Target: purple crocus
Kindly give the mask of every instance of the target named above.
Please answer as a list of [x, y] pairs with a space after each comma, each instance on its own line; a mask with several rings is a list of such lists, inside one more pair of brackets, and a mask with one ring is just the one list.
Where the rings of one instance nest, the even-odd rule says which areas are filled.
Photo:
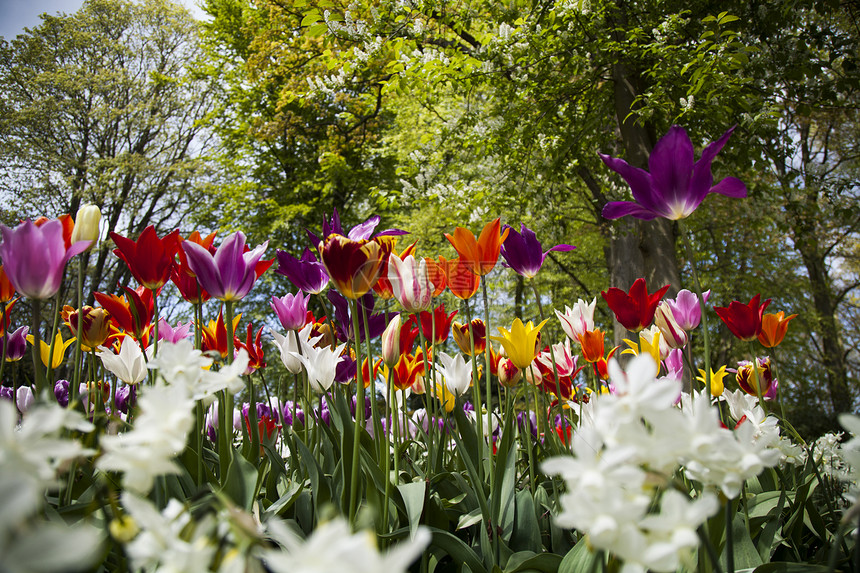
[[[699, 324], [701, 320], [701, 308], [697, 295], [686, 289], [682, 289], [678, 294], [674, 300], [667, 300], [665, 301], [671, 309], [673, 316], [680, 327], [686, 331], [690, 331], [696, 328]], [[703, 294], [704, 301], [706, 304], [710, 294], [710, 289]]]
[[537, 274], [549, 252], [554, 251], [568, 252], [576, 248], [572, 245], [562, 244], [557, 245], [543, 252], [541, 244], [532, 230], [521, 224], [521, 232], [519, 233], [509, 226], [504, 226], [510, 230], [501, 248], [501, 254], [505, 258], [507, 265], [517, 273], [527, 278], [532, 278]]
[[17, 361], [22, 359], [26, 352], [26, 338], [29, 332], [29, 327], [20, 327], [0, 340], [0, 352], [2, 352], [2, 347], [6, 346], [5, 352], [6, 362], [12, 362]]
[[1, 241], [0, 252], [4, 270], [15, 289], [28, 298], [42, 300], [52, 298], [59, 290], [66, 263], [74, 256], [84, 251], [91, 245], [92, 241], [79, 241], [73, 244], [67, 249], [63, 236], [63, 224], [55, 218], [39, 226], [29, 220], [24, 221], [13, 229], [0, 224]]
[[727, 142], [735, 127], [725, 132], [722, 137], [705, 148], [700, 159], [695, 162], [692, 142], [682, 127], [673, 125], [667, 134], [656, 143], [649, 158], [649, 172], [629, 165], [626, 161], [601, 154], [600, 158], [611, 169], [622, 176], [630, 187], [635, 201], [619, 201], [607, 203], [603, 210], [603, 218], [614, 219], [629, 215], [646, 221], [659, 217], [675, 220], [687, 217], [695, 211], [709, 193], [717, 193], [736, 198], [746, 197], [747, 189], [743, 182], [733, 177], [727, 177], [714, 186], [711, 163]]
[[307, 322], [307, 308], [309, 299], [300, 292], [295, 295], [290, 293], [280, 298], [273, 296], [270, 305], [275, 312], [283, 328], [288, 331], [296, 331], [301, 329]]
[[268, 245], [268, 241], [245, 253], [246, 236], [238, 231], [226, 237], [213, 256], [206, 248], [190, 241], [183, 241], [182, 246], [187, 256], [189, 266], [196, 275], [201, 286], [213, 297], [223, 301], [231, 301], [240, 300], [248, 294], [257, 278], [256, 267]]

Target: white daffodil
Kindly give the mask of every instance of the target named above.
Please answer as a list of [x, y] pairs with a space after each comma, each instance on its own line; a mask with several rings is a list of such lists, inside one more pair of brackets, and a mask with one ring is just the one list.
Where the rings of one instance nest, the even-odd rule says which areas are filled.
[[98, 354], [105, 368], [127, 384], [132, 385], [137, 384], [144, 380], [147, 374], [147, 367], [145, 357], [137, 342], [131, 336], [125, 336], [121, 344], [119, 354], [115, 355], [111, 350], [103, 346], [98, 346]]

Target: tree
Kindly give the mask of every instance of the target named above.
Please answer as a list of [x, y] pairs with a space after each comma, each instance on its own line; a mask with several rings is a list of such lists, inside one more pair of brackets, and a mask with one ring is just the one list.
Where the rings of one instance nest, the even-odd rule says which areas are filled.
[[[211, 166], [205, 156], [212, 142], [199, 121], [213, 110], [211, 79], [196, 72], [201, 60], [196, 23], [185, 9], [167, 0], [124, 1], [88, 0], [75, 15], [43, 16], [43, 23], [10, 41], [0, 39], [0, 83], [4, 88], [4, 97], [0, 103], [0, 189], [9, 197], [7, 223], [22, 217], [74, 213], [85, 203], [97, 204], [103, 212], [102, 231], [135, 237], [150, 223], [163, 232], [180, 224], [197, 199], [201, 184], [210, 176]], [[105, 240], [84, 264], [89, 266], [89, 280], [84, 291], [114, 288], [117, 282], [128, 282], [128, 270], [114, 257], [109, 257], [110, 243]]]

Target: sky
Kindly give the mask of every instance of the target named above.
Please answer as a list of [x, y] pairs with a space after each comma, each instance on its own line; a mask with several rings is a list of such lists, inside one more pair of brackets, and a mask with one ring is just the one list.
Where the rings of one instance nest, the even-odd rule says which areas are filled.
[[[43, 13], [55, 14], [62, 12], [69, 14], [77, 11], [83, 5], [83, 0], [0, 0], [0, 35], [9, 41], [21, 33], [25, 27], [30, 28], [38, 25], [41, 21], [39, 15]], [[195, 17], [200, 18], [204, 14], [196, 5], [196, 0], [177, 0], [190, 10]]]

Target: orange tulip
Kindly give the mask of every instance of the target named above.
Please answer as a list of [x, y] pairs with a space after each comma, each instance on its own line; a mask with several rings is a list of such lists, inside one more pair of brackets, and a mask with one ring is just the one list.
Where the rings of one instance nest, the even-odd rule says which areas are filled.
[[473, 274], [480, 276], [484, 276], [490, 273], [496, 265], [502, 244], [507, 237], [510, 229], [506, 228], [500, 235], [500, 219], [497, 218], [485, 225], [477, 241], [471, 231], [461, 227], [457, 227], [453, 235], [447, 234], [445, 236], [457, 251], [461, 259]]
[[605, 333], [600, 330], [594, 330], [592, 331], [585, 331], [579, 338], [583, 354], [583, 358], [588, 362], [593, 363], [604, 357], [604, 343]]
[[760, 343], [767, 348], [772, 348], [778, 346], [782, 341], [787, 331], [788, 323], [799, 315], [793, 314], [785, 318], [783, 310], [777, 313], [769, 313], [762, 316], [762, 330], [757, 337]]
[[480, 277], [472, 272], [469, 267], [461, 258], [446, 261], [444, 266], [445, 270], [448, 287], [453, 295], [464, 300], [472, 297], [477, 291], [480, 281]]
[[447, 281], [445, 269], [445, 264], [446, 260], [440, 255], [438, 262], [430, 258], [425, 258], [429, 277], [434, 286], [433, 297], [439, 296], [447, 286]]
[[2, 265], [0, 265], [0, 303], [5, 303], [12, 299], [15, 293], [15, 289], [9, 280]]

